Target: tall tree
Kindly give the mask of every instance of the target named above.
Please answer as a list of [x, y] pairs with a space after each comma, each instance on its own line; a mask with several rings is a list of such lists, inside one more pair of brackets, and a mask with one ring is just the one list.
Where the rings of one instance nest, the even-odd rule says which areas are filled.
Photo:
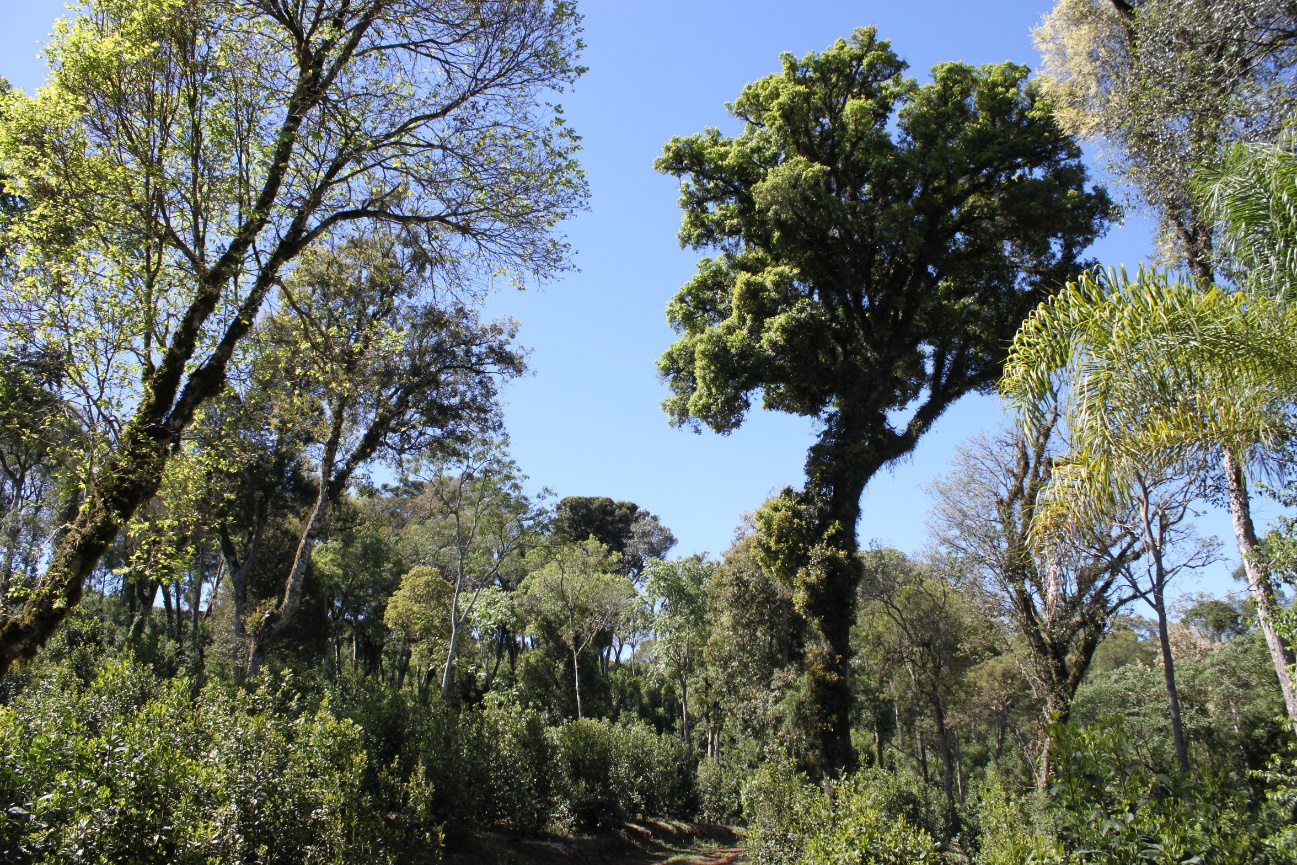
[[656, 516], [632, 502], [613, 500], [607, 497], [569, 496], [559, 501], [555, 509], [554, 531], [569, 543], [579, 544], [592, 537], [606, 546], [621, 559], [618, 570], [638, 582], [642, 581], [646, 565], [653, 560], [663, 558], [676, 542], [674, 535]]
[[1197, 537], [1186, 520], [1191, 514], [1191, 504], [1202, 495], [1201, 487], [1206, 471], [1200, 469], [1183, 473], [1176, 471], [1162, 476], [1149, 472], [1138, 472], [1133, 476], [1132, 499], [1128, 528], [1141, 539], [1145, 551], [1143, 580], [1138, 579], [1136, 568], [1127, 572], [1128, 583], [1134, 593], [1154, 610], [1170, 720], [1180, 772], [1189, 773], [1190, 766], [1170, 638], [1166, 599], [1167, 588], [1179, 573], [1204, 567], [1218, 560], [1218, 542]]
[[520, 589], [520, 604], [534, 629], [554, 634], [571, 656], [575, 701], [578, 719], [583, 716], [580, 658], [601, 634], [618, 626], [630, 610], [635, 597], [635, 589], [627, 577], [614, 573], [614, 565], [608, 549], [592, 538], [581, 544], [561, 544], [550, 550], [538, 550], [529, 558], [539, 566], [526, 577]]
[[942, 790], [949, 808], [954, 809], [957, 779], [956, 754], [952, 740], [951, 708], [956, 701], [958, 680], [986, 653], [991, 637], [990, 624], [958, 589], [926, 563], [912, 562], [897, 550], [871, 550], [864, 554], [866, 576], [862, 584], [863, 607], [860, 618], [860, 634], [876, 660], [905, 672], [921, 703], [930, 711], [942, 766]]
[[523, 491], [524, 476], [505, 450], [504, 441], [480, 440], [449, 455], [433, 452], [418, 473], [424, 477], [419, 494], [407, 509], [415, 519], [405, 526], [403, 547], [411, 564], [436, 567], [451, 586], [450, 604], [444, 612], [449, 618], [449, 638], [441, 684], [443, 696], [450, 697], [461, 635], [485, 591], [503, 582], [515, 586], [528, 546], [535, 546], [544, 514]]
[[717, 565], [700, 554], [670, 562], [657, 561], [648, 569], [645, 587], [653, 612], [654, 656], [661, 667], [679, 687], [681, 706], [681, 735], [687, 743], [691, 741], [691, 719], [689, 707], [689, 684], [701, 661], [709, 636], [706, 588]]
[[906, 66], [873, 29], [862, 29], [819, 54], [783, 55], [781, 71], [747, 86], [728, 110], [745, 125], [742, 134], [728, 138], [715, 129], [667, 143], [658, 170], [683, 178], [681, 244], [720, 253], [699, 263], [698, 273], [669, 304], [668, 318], [681, 335], [658, 363], [674, 394], [663, 404], [672, 421], [730, 431], [741, 423], [756, 390], [766, 408], [817, 418], [822, 430], [806, 461], [806, 489], [786, 492], [784, 510], [801, 513], [781, 523], [797, 538], [764, 532], [778, 546], [766, 558], [799, 591], [800, 609], [815, 630], [808, 708], [821, 728], [821, 769], [835, 773], [852, 765], [848, 663], [852, 608], [859, 571], [855, 556], [860, 497], [869, 479], [884, 465], [908, 453], [948, 406], [966, 393], [990, 387], [997, 378], [1008, 339], [1028, 309], [1078, 268], [1078, 255], [1101, 231], [1110, 206], [1105, 193], [1088, 188], [1079, 149], [1053, 122], [1021, 66], [940, 64], [924, 86], [902, 76]]
[[568, 3], [543, 0], [307, 0], [293, 4], [260, 0], [98, 0], [59, 27], [46, 51], [52, 67], [48, 84], [31, 98], [12, 91], [0, 97], [0, 176], [27, 207], [5, 235], [23, 271], [4, 285], [4, 343], [56, 347], [72, 377], [66, 392], [94, 405], [101, 444], [86, 451], [95, 461], [80, 471], [86, 497], [23, 606], [0, 620], [0, 675], [17, 659], [32, 657], [80, 597], [84, 580], [133, 513], [156, 493], [169, 455], [202, 404], [222, 390], [229, 360], [291, 262], [318, 238], [359, 220], [397, 223], [419, 232], [425, 263], [451, 282], [504, 271], [542, 276], [566, 265], [566, 246], [552, 234], [556, 223], [584, 202], [585, 186], [574, 158], [577, 141], [543, 97], [578, 76], [579, 18]]

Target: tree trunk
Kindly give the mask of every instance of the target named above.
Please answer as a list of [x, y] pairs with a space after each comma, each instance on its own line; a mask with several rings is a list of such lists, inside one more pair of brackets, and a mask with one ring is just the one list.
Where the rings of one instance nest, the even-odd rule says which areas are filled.
[[583, 718], [582, 709], [578, 653], [573, 650], [574, 687], [577, 713], [577, 719]]
[[458, 618], [452, 609], [452, 631], [442, 676], [441, 689], [443, 698], [449, 700], [453, 684], [454, 661], [456, 656], [460, 625]]
[[[268, 221], [267, 210], [255, 210], [253, 218], [239, 227], [226, 251], [198, 283], [188, 308], [178, 322], [162, 360], [149, 377], [140, 402], [127, 424], [97, 483], [57, 541], [49, 565], [17, 615], [0, 618], [0, 680], [16, 660], [33, 658], [65, 617], [81, 600], [86, 579], [139, 507], [157, 494], [172, 449], [202, 404], [225, 388], [227, 366], [236, 346], [251, 329], [263, 301], [278, 278], [281, 267], [301, 250], [303, 228], [296, 225], [292, 237], [283, 238], [265, 261], [255, 281], [208, 358], [186, 376], [206, 322], [217, 307], [245, 252], [252, 246]], [[304, 113], [289, 115], [276, 148], [285, 157], [269, 175], [258, 199], [268, 204], [277, 198]]]
[[[1161, 579], [1159, 575], [1159, 580], [1154, 589], [1154, 604], [1157, 617], [1159, 641], [1162, 657], [1169, 713], [1172, 725], [1174, 743], [1180, 771], [1185, 774], [1189, 774], [1190, 766], [1187, 745], [1184, 733], [1180, 705], [1174, 671], [1174, 663], [1172, 655]], [[1160, 576], [1161, 564], [1159, 560], [1157, 566]]]
[[1229, 450], [1225, 449], [1223, 455], [1223, 465], [1227, 481], [1232, 521], [1250, 591], [1256, 604], [1257, 620], [1262, 631], [1278, 678], [1289, 718], [1297, 721], [1297, 693], [1290, 669], [1294, 663], [1293, 652], [1276, 630], [1275, 621], [1279, 610], [1273, 585], [1263, 565], [1250, 510], [1250, 502], [1243, 467]]
[[954, 769], [951, 746], [946, 721], [945, 711], [939, 696], [934, 695], [931, 700], [936, 728], [937, 743], [942, 763], [942, 789], [948, 806], [953, 809], [955, 801], [954, 792]]
[[1066, 724], [1069, 718], [1073, 694], [1059, 694], [1052, 691], [1046, 696], [1045, 707], [1046, 723], [1042, 729], [1041, 750], [1036, 779], [1037, 790], [1042, 793], [1048, 789], [1050, 776], [1052, 771], [1053, 739], [1048, 730], [1049, 724]]
[[347, 478], [338, 478], [333, 475], [343, 431], [346, 402], [341, 398], [331, 407], [333, 415], [329, 434], [325, 442], [320, 464], [318, 493], [310, 515], [303, 529], [282, 597], [277, 605], [263, 613], [251, 638], [248, 650], [247, 670], [249, 677], [256, 677], [265, 661], [270, 645], [300, 608], [302, 596], [302, 590], [314, 545], [323, 529], [324, 521], [336, 489], [345, 485]]
[[233, 644], [233, 658], [236, 670], [243, 667], [245, 660], [243, 656], [246, 631], [246, 612], [248, 579], [257, 560], [268, 517], [268, 495], [263, 495], [258, 498], [254, 511], [253, 531], [248, 549], [241, 561], [226, 527], [222, 526], [219, 533], [223, 558], [230, 575], [231, 596], [233, 608], [232, 626]]
[[687, 681], [683, 676], [681, 679], [681, 701], [682, 723], [682, 735], [686, 744], [689, 744], [691, 739], [690, 728], [690, 721], [688, 709], [688, 696]]
[[141, 638], [152, 611], [160, 584], [154, 580], [149, 580], [144, 585], [134, 584], [133, 593], [137, 602], [137, 606], [130, 633], [130, 639], [135, 642]]

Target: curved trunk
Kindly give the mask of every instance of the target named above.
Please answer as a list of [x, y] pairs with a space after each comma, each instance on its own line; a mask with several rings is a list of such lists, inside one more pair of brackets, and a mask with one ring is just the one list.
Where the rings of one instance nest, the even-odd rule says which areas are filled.
[[443, 670], [441, 685], [442, 697], [448, 700], [453, 686], [453, 679], [454, 663], [457, 652], [457, 646], [460, 629], [459, 616], [452, 610], [452, 631], [447, 654], [447, 658]]

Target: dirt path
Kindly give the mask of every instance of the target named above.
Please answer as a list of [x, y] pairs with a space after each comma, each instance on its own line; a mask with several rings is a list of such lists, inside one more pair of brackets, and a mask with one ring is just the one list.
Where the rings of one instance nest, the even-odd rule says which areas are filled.
[[693, 824], [670, 821], [644, 821], [625, 824], [620, 832], [601, 835], [574, 837], [529, 837], [487, 833], [476, 838], [447, 859], [448, 865], [743, 865], [744, 848], [737, 845], [742, 841], [740, 835], [727, 827]]
[[695, 851], [685, 855], [693, 857], [686, 860], [671, 859], [662, 861], [674, 862], [678, 865], [742, 865], [741, 855], [746, 851], [741, 847], [728, 847], [724, 848], [712, 848]]

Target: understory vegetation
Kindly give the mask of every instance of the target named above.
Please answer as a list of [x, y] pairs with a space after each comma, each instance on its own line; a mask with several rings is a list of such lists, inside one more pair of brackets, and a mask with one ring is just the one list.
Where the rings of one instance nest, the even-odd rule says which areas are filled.
[[[741, 829], [751, 865], [1082, 865], [1277, 865], [1297, 862], [1297, 520], [1297, 215], [1297, 9], [1280, 0], [1059, 0], [1034, 32], [1042, 65], [941, 63], [919, 78], [875, 28], [863, 28], [746, 86], [728, 108], [734, 128], [671, 138], [654, 167], [681, 181], [681, 244], [704, 255], [666, 310], [677, 337], [658, 360], [669, 423], [729, 434], [755, 405], [814, 421], [803, 481], [752, 504], [723, 553], [683, 553], [664, 520], [633, 501], [539, 490], [512, 456], [500, 395], [529, 368], [515, 320], [482, 317], [493, 290], [558, 278], [573, 262], [559, 225], [588, 204], [577, 137], [554, 100], [581, 76], [581, 16], [565, 0], [91, 0], [54, 28], [47, 86], [27, 95], [0, 81], [0, 860], [16, 863], [433, 863], [580, 836], [629, 839], [647, 823], [685, 820]], [[968, 439], [929, 490], [926, 543], [910, 553], [871, 543], [860, 505], [877, 473], [907, 456], [960, 397], [998, 390], [1013, 420]], [[1159, 258], [1131, 273], [1083, 257], [1127, 207], [1155, 218]], [[1188, 593], [1192, 575], [1234, 564], [1235, 592]], [[1229, 511], [1232, 542], [1203, 536], [1192, 522], [1207, 506]], [[1095, 182], [1081, 145], [1097, 146], [1114, 192]], [[1259, 498], [1282, 514], [1258, 528]]]

